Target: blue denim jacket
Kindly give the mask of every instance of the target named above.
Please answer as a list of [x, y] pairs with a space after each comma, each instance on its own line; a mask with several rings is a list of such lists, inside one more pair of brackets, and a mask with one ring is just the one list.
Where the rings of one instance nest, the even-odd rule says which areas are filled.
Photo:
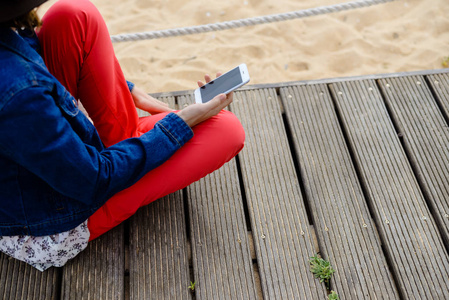
[[0, 236], [21, 235], [41, 236], [67, 231], [82, 223], [100, 207], [114, 194], [132, 185], [149, 171], [162, 164], [193, 135], [189, 126], [173, 112], [156, 124], [154, 129], [137, 138], [128, 139], [108, 148], [104, 147], [95, 129], [88, 119], [79, 111], [76, 101], [68, 92], [48, 71], [41, 57], [30, 45], [36, 42], [35, 35], [29, 42], [10, 29], [2, 28], [0, 34]]

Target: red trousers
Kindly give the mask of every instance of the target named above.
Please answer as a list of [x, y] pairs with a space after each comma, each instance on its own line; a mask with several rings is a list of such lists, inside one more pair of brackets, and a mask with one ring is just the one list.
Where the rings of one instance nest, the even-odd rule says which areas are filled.
[[[60, 0], [51, 7], [43, 18], [43, 25], [38, 34], [42, 49], [42, 55], [49, 70], [67, 89], [74, 97], [80, 100], [92, 119], [102, 140], [107, 147], [127, 138], [137, 137], [153, 128], [154, 124], [166, 115], [165, 113], [139, 118], [130, 92], [119, 64], [115, 56], [109, 34], [103, 18], [93, 4], [87, 0]], [[227, 111], [222, 111], [216, 116], [194, 127], [194, 137], [161, 166], [151, 171], [134, 185], [116, 194], [88, 219], [88, 225], [91, 235], [90, 240], [94, 239], [133, 215], [140, 207], [146, 205], [159, 198], [183, 188], [212, 172], [234, 157], [243, 147], [245, 135], [241, 124], [233, 114]]]

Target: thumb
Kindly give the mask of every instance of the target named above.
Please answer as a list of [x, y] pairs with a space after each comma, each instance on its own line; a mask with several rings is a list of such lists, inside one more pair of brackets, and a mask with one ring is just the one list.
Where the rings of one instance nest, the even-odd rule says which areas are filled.
[[224, 94], [220, 94], [216, 96], [210, 101], [207, 103], [211, 103], [211, 106], [216, 106], [221, 104], [226, 100], [227, 96]]
[[218, 98], [220, 102], [221, 102], [225, 101], [227, 97], [226, 94], [221, 94], [217, 95]]

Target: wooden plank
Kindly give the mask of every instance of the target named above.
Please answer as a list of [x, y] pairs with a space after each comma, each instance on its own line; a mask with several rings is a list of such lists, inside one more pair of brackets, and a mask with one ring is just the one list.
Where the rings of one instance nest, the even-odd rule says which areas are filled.
[[[130, 293], [131, 299], [192, 299], [188, 288], [190, 281], [188, 254], [189, 249], [187, 238], [183, 193], [179, 191], [160, 199], [141, 209], [130, 220]], [[165, 97], [158, 99], [169, 104], [170, 108], [175, 108], [175, 97]], [[138, 116], [142, 117], [150, 115], [149, 113], [138, 109]]]
[[[287, 82], [268, 83], [260, 84], [249, 84], [239, 88], [239, 91], [245, 90], [256, 89], [267, 89], [272, 88], [277, 89], [283, 87], [304, 85], [319, 84], [328, 84], [338, 82], [373, 79], [386, 78], [409, 76], [414, 75], [423, 75], [440, 74], [449, 73], [449, 67], [444, 69], [436, 69], [401, 72], [395, 73], [373, 74], [353, 76], [331, 78], [327, 78], [312, 80], [291, 81]], [[172, 91], [168, 92], [152, 93], [151, 95], [158, 98], [163, 97], [173, 97], [182, 96], [193, 93], [193, 90], [182, 90], [180, 91]]]
[[124, 275], [125, 271], [124, 262], [125, 253], [124, 240], [124, 226], [122, 224], [89, 243], [88, 247], [77, 256], [66, 264], [63, 269], [62, 289], [61, 296], [62, 299], [124, 299]]
[[[446, 245], [449, 247], [449, 128], [423, 77], [418, 76], [400, 78], [395, 80], [380, 80], [379, 84], [386, 97], [386, 101], [391, 111], [397, 127], [402, 134], [404, 144], [421, 186]], [[441, 88], [434, 89], [439, 96], [443, 109], [449, 108], [448, 85], [448, 78], [441, 75], [439, 83], [434, 85]], [[443, 90], [446, 84], [446, 91]]]
[[284, 88], [280, 90], [288, 121], [290, 126], [307, 198], [313, 214], [315, 228], [320, 242], [320, 253], [330, 260], [336, 271], [332, 279], [332, 289], [338, 292], [342, 299], [398, 299], [399, 296], [381, 248], [375, 225], [371, 217], [342, 133], [327, 86], [322, 84], [305, 86]]
[[10, 257], [5, 254], [0, 252], [0, 294], [3, 300], [34, 299], [59, 299], [59, 292], [60, 290], [59, 281], [61, 273], [59, 268], [51, 268], [43, 272], [41, 272], [27, 264], [23, 262]]
[[439, 104], [443, 114], [444, 114], [446, 121], [449, 120], [449, 76], [448, 72], [443, 74], [435, 74], [427, 76], [429, 82], [435, 94], [437, 103]]
[[[252, 261], [249, 248], [248, 233], [245, 220], [236, 162], [232, 160], [218, 170], [187, 187], [191, 234], [192, 254], [194, 277], [196, 282], [195, 293], [197, 299], [256, 299], [257, 295], [254, 280]], [[178, 98], [180, 108], [190, 103], [194, 103], [193, 97], [186, 96]]]
[[[389, 258], [402, 298], [437, 299], [442, 299], [446, 297], [449, 286], [447, 280], [442, 279], [448, 277], [449, 264], [448, 255], [444, 247], [440, 236], [400, 142], [376, 84], [373, 80], [331, 84], [330, 88], [335, 99], [337, 108], [340, 115], [368, 198], [385, 251]], [[396, 84], [389, 88], [392, 92], [398, 89]], [[388, 82], [395, 82], [399, 79], [388, 79]]]
[[188, 288], [190, 281], [188, 258], [188, 250], [186, 234], [186, 226], [182, 193], [178, 191], [154, 202], [147, 206], [140, 209], [130, 220], [130, 293], [131, 299], [192, 299]]
[[326, 292], [324, 287], [311, 273], [309, 267], [309, 260], [316, 252], [313, 241], [313, 235], [310, 229], [308, 220], [282, 119], [281, 110], [275, 89], [262, 89], [240, 92], [236, 92], [234, 102], [231, 106], [231, 110], [239, 117], [246, 131], [246, 146], [239, 155], [241, 164], [245, 192], [248, 204], [260, 275], [264, 299], [326, 299]]
[[198, 299], [256, 299], [255, 285], [246, 227], [239, 188], [238, 178], [235, 161], [231, 161], [220, 169], [188, 187], [189, 212], [191, 217], [192, 253], [195, 281], [197, 282], [196, 295]]

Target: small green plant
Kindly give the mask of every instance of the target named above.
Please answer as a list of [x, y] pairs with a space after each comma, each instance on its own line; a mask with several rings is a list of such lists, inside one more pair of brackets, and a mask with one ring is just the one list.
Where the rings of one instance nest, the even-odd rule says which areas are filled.
[[442, 66], [445, 68], [449, 67], [449, 56], [445, 57], [444, 57], [442, 62]]
[[196, 281], [194, 282], [190, 282], [190, 286], [188, 286], [189, 290], [190, 288], [192, 292], [193, 291], [195, 290]]
[[338, 295], [335, 291], [331, 291], [331, 292], [328, 296], [328, 300], [340, 300], [339, 296]]
[[320, 282], [324, 282], [326, 286], [327, 289], [329, 289], [329, 282], [332, 276], [335, 271], [332, 267], [329, 261], [327, 261], [315, 255], [316, 256], [310, 257], [310, 258], [309, 262], [311, 266], [311, 271], [314, 275], [314, 276], [320, 280]]

